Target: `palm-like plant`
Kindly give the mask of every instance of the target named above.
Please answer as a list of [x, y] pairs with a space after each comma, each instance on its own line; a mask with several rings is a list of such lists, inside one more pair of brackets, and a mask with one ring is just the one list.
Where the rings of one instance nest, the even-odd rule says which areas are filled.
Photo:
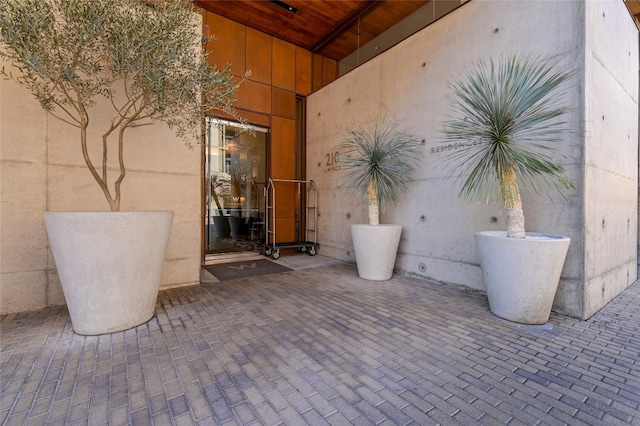
[[391, 120], [385, 114], [372, 120], [370, 127], [366, 129], [356, 123], [347, 129], [345, 137], [340, 145], [344, 155], [341, 161], [347, 170], [343, 178], [347, 188], [353, 195], [360, 197], [365, 193], [368, 203], [369, 224], [374, 225], [379, 225], [380, 210], [395, 204], [399, 195], [408, 189], [408, 183], [416, 162], [417, 155], [420, 151], [420, 142], [409, 132], [399, 129], [400, 122]]
[[560, 104], [562, 91], [555, 96], [559, 87], [573, 76], [573, 70], [555, 66], [549, 60], [537, 55], [511, 55], [496, 63], [479, 61], [476, 70], [468, 72], [463, 80], [449, 85], [453, 91], [451, 104], [455, 117], [445, 122], [443, 132], [446, 138], [456, 143], [454, 152], [447, 157], [462, 182], [460, 197], [487, 202], [499, 198], [505, 205], [507, 216], [507, 237], [525, 238], [524, 217], [521, 200], [520, 189], [524, 187], [549, 194], [549, 189], [554, 189], [564, 196], [563, 191], [575, 188], [562, 167], [552, 159], [552, 155], [559, 155], [553, 144], [561, 143], [566, 123], [559, 118], [571, 109]]

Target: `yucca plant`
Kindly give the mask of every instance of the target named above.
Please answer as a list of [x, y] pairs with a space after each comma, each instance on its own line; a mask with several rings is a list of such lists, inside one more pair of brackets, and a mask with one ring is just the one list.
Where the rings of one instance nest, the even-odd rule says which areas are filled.
[[417, 154], [421, 151], [418, 139], [406, 130], [401, 130], [399, 121], [391, 120], [387, 115], [380, 115], [373, 119], [369, 127], [365, 129], [360, 125], [355, 123], [346, 130], [345, 137], [340, 145], [342, 152], [341, 162], [347, 170], [342, 178], [348, 191], [357, 197], [365, 196], [368, 202], [369, 224], [374, 225], [380, 225], [380, 210], [394, 205], [400, 194], [406, 192], [410, 178], [416, 163]]
[[451, 98], [453, 117], [444, 123], [444, 136], [454, 144], [454, 151], [445, 158], [461, 182], [460, 197], [486, 202], [499, 200], [504, 203], [507, 216], [507, 237], [525, 238], [525, 223], [521, 200], [521, 189], [525, 188], [550, 195], [551, 190], [557, 190], [564, 198], [564, 191], [574, 188], [563, 167], [552, 158], [561, 155], [555, 146], [562, 142], [567, 126], [561, 117], [571, 109], [562, 105], [563, 97], [562, 85], [574, 75], [574, 70], [553, 64], [549, 59], [536, 54], [524, 55], [515, 54], [501, 59], [497, 63], [492, 59], [487, 62], [478, 60], [476, 69], [469, 72], [458, 82], [450, 84], [453, 94]]

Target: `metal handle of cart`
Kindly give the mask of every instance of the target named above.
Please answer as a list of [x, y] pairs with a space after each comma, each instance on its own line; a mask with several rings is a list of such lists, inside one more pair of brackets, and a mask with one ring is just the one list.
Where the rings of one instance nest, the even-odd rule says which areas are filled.
[[[313, 180], [299, 180], [277, 179], [269, 178], [268, 183], [264, 190], [265, 192], [265, 236], [264, 255], [271, 256], [275, 259], [280, 258], [280, 248], [294, 248], [313, 256], [317, 253], [318, 246], [317, 239], [317, 189]], [[301, 185], [305, 185], [306, 190], [305, 209], [305, 229], [304, 231], [305, 241], [297, 241], [282, 243], [276, 243], [276, 183], [293, 184], [298, 185], [298, 193]], [[312, 234], [313, 238], [309, 238]]]

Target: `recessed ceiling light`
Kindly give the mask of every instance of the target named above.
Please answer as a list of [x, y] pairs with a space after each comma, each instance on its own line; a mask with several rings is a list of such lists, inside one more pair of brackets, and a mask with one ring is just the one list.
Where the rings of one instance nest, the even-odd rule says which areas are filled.
[[272, 3], [279, 7], [284, 9], [293, 14], [297, 13], [297, 8], [294, 7], [282, 1], [278, 0], [268, 0]]

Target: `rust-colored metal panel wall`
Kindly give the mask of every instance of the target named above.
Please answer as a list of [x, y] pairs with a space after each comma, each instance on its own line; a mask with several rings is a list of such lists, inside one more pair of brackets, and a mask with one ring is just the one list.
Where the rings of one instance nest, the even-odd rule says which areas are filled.
[[[296, 191], [297, 185], [289, 183], [280, 183], [276, 182], [276, 218], [295, 218], [295, 211]], [[280, 236], [278, 234], [278, 240], [283, 241]]]
[[296, 208], [295, 204], [297, 200], [296, 195], [296, 189], [297, 185], [289, 183], [275, 182], [275, 190], [276, 198], [275, 210], [276, 224], [276, 242], [287, 242], [294, 241], [295, 229], [294, 230]]
[[319, 89], [323, 86], [323, 75], [322, 71], [323, 67], [323, 57], [318, 54], [312, 54], [312, 90], [315, 91]]
[[[271, 167], [271, 177], [275, 179], [295, 179], [295, 120], [272, 116], [270, 161]], [[277, 183], [275, 200], [276, 206], [275, 213], [277, 220], [276, 233], [275, 238], [276, 242], [284, 242], [293, 241], [293, 237], [295, 232], [295, 185], [283, 183]]]
[[[306, 96], [336, 78], [337, 68], [336, 62], [302, 48], [209, 12], [205, 12], [205, 22], [209, 27], [209, 31], [216, 39], [206, 45], [211, 51], [211, 63], [221, 67], [232, 64], [232, 72], [240, 78], [247, 71], [252, 72], [241, 85], [237, 95], [236, 108], [240, 116], [253, 124], [270, 128], [268, 169], [270, 178], [296, 180], [296, 95]], [[295, 241], [295, 215], [297, 198], [294, 184], [276, 188], [277, 242]], [[224, 113], [214, 112], [219, 117], [233, 119]]]
[[295, 91], [295, 45], [286, 42], [275, 38], [273, 39], [272, 66], [272, 85], [290, 91]]
[[295, 66], [295, 70], [296, 84], [295, 89], [296, 93], [306, 96], [311, 93], [312, 89], [311, 84], [312, 54], [309, 51], [299, 47], [296, 47]]
[[236, 75], [244, 75], [246, 67], [245, 64], [245, 57], [246, 33], [247, 27], [212, 13], [206, 12], [205, 21], [209, 28], [209, 33], [216, 38], [207, 43], [206, 49], [211, 52], [209, 56], [209, 64], [224, 68], [227, 64], [231, 64], [232, 73]]
[[[247, 121], [247, 122], [255, 125], [269, 128], [271, 124], [271, 115], [266, 113], [261, 113], [244, 110], [240, 112], [241, 117]], [[216, 111], [215, 116], [220, 118], [225, 119], [232, 121], [236, 121], [238, 117], [234, 117], [221, 111]]]
[[292, 119], [296, 119], [296, 96], [294, 92], [292, 92], [273, 87], [272, 90], [272, 114], [280, 117]]
[[[209, 62], [222, 68], [229, 64], [234, 75], [243, 76], [247, 70], [252, 73], [247, 80], [271, 85], [297, 94], [305, 96], [334, 80], [337, 76], [338, 67], [336, 61], [294, 45], [210, 12], [204, 12], [204, 23], [209, 27], [209, 33], [216, 38], [207, 44], [206, 48], [210, 51]], [[249, 110], [255, 111], [255, 108], [248, 107]]]
[[323, 73], [322, 86], [326, 85], [330, 83], [336, 79], [338, 74], [338, 67], [336, 61], [325, 57], [323, 57]]
[[297, 239], [295, 235], [295, 219], [292, 217], [278, 217], [276, 220], [276, 242], [279, 243], [295, 242]]
[[295, 120], [272, 116], [271, 139], [271, 153], [270, 157], [271, 169], [271, 177], [278, 179], [295, 179]]
[[271, 85], [272, 59], [272, 37], [266, 34], [247, 27], [246, 40], [246, 68], [251, 74], [249, 78], [255, 81]]
[[271, 112], [271, 86], [250, 80], [245, 80], [240, 86], [237, 95], [236, 108], [243, 110], [244, 109], [252, 111], [270, 114]]

